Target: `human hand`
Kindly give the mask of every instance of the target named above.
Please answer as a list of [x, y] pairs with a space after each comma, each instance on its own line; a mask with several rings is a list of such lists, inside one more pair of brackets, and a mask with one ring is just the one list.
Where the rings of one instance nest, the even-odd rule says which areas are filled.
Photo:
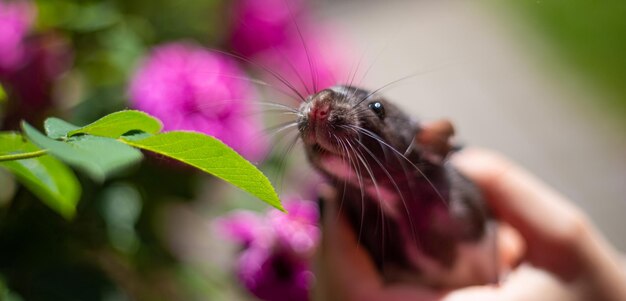
[[[563, 197], [517, 166], [503, 158], [490, 152], [478, 150], [465, 150], [453, 157], [453, 163], [479, 186], [485, 195], [487, 203], [500, 221], [513, 227], [514, 231], [504, 225], [499, 232], [498, 247], [503, 266], [512, 268], [523, 259], [523, 264], [512, 271], [499, 286], [475, 286], [452, 291], [441, 291], [404, 284], [386, 285], [368, 255], [357, 243], [354, 233], [342, 216], [338, 217], [335, 204], [326, 204], [322, 222], [323, 238], [319, 252], [318, 279], [315, 294], [316, 300], [417, 300], [444, 300], [448, 301], [479, 300], [626, 300], [626, 275], [616, 252], [595, 229], [582, 212]], [[334, 198], [332, 189], [323, 191], [323, 198], [331, 203]]]

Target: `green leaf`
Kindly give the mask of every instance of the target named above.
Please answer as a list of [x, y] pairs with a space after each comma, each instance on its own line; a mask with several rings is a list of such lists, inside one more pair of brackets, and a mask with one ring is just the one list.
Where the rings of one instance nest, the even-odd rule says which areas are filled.
[[9, 131], [7, 132], [0, 132], [0, 154], [4, 154], [14, 152], [24, 152], [24, 149], [28, 142], [27, 140], [23, 138], [20, 134], [16, 132]]
[[81, 128], [77, 126], [69, 123], [63, 120], [56, 118], [52, 117], [46, 119], [44, 123], [44, 128], [46, 133], [50, 138], [57, 139], [66, 138], [68, 133], [69, 132]]
[[[15, 175], [18, 181], [44, 202], [48, 206], [66, 218], [72, 218], [75, 213], [75, 207], [80, 197], [81, 189], [79, 183], [74, 174], [68, 167], [53, 157], [45, 155], [40, 157], [28, 159], [4, 162], [0, 162], [0, 167], [4, 167]], [[9, 148], [22, 153], [28, 153], [40, 151], [38, 147], [27, 141], [24, 137], [17, 133], [11, 132], [0, 133], [0, 151], [4, 151]]]
[[160, 154], [190, 165], [224, 180], [257, 197], [280, 210], [284, 211], [276, 192], [268, 179], [254, 166], [231, 148], [215, 138], [198, 133], [174, 131], [155, 135], [140, 140], [122, 137], [122, 141], [132, 146]]
[[23, 137], [19, 133], [13, 132], [0, 132], [0, 162], [24, 159], [30, 158], [37, 157], [44, 155], [46, 151], [39, 149], [35, 147], [34, 149], [29, 147], [30, 143]]
[[81, 169], [96, 181], [102, 181], [109, 175], [133, 164], [141, 160], [142, 156], [141, 152], [118, 141], [110, 138], [87, 135], [76, 136], [70, 138], [66, 141], [58, 141], [45, 136], [26, 122], [22, 122], [22, 128], [24, 132], [32, 142], [41, 147], [47, 149], [49, 153], [66, 163]]
[[152, 134], [156, 134], [161, 130], [162, 126], [161, 122], [157, 119], [141, 111], [129, 110], [124, 110], [107, 115], [96, 121], [88, 125], [81, 128], [72, 130], [67, 133], [68, 138], [77, 134], [88, 134], [98, 136], [113, 138], [117, 138], [130, 131], [137, 130]]

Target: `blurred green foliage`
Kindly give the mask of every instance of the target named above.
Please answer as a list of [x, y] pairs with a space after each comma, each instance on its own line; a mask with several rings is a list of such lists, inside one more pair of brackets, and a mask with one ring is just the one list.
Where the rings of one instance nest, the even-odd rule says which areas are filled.
[[170, 40], [192, 39], [211, 46], [219, 46], [227, 24], [224, 18], [223, 9], [227, 4], [219, 0], [186, 0], [176, 1], [158, 0], [154, 1], [142, 0], [135, 1], [113, 0], [37, 0], [38, 15], [36, 28], [40, 31], [52, 30], [59, 31], [69, 36], [75, 50], [73, 74], [85, 86], [81, 88], [80, 103], [72, 115], [72, 121], [81, 124], [86, 123], [106, 114], [126, 107], [126, 85], [130, 76], [141, 58], [151, 45]]
[[[184, 203], [196, 198], [202, 188], [211, 186], [213, 198], [229, 200], [218, 209], [249, 206], [256, 209], [263, 208], [260, 202], [250, 202], [248, 195], [221, 193], [214, 181], [159, 156], [152, 157], [131, 173], [122, 172], [100, 184], [78, 173], [83, 192], [74, 221], [67, 221], [40, 202], [37, 195], [22, 187], [14, 188], [13, 179], [2, 173], [2, 193], [10, 191], [9, 201], [0, 202], [0, 300], [238, 300], [232, 279], [219, 267], [210, 267], [213, 272], [209, 275], [203, 273], [194, 263], [182, 262], [171, 253], [158, 226], [164, 223], [164, 208], [173, 203]], [[38, 11], [35, 33], [54, 32], [69, 40], [74, 59], [71, 70], [64, 74], [56, 94], [56, 111], [46, 114], [61, 116], [75, 124], [86, 124], [104, 115], [127, 107], [127, 82], [141, 59], [152, 46], [165, 41], [190, 39], [212, 47], [222, 48], [229, 23], [227, 11], [232, 0], [35, 0]], [[626, 1], [541, 0], [537, 1], [511, 1], [510, 6], [550, 41], [559, 57], [578, 68], [593, 82], [613, 95], [605, 105], [617, 111], [626, 110]], [[275, 156], [264, 166], [277, 172], [275, 178], [280, 179], [284, 172], [283, 156]], [[0, 122], [6, 102], [5, 91], [0, 85]], [[221, 212], [212, 207], [201, 209], [218, 216]], [[10, 99], [11, 92], [7, 85], [6, 91]]]
[[511, 6], [521, 12], [524, 21], [535, 27], [540, 34], [556, 48], [555, 53], [566, 63], [578, 68], [585, 77], [602, 91], [606, 91], [608, 95], [605, 105], [611, 110], [616, 110], [622, 114], [626, 113], [626, 1], [620, 0], [597, 1], [575, 0], [541, 0], [537, 1], [510, 1]]
[[[72, 170], [55, 158], [45, 155], [28, 159], [9, 161], [0, 161], [0, 167], [8, 170], [27, 188], [51, 208], [66, 218], [70, 219], [74, 216], [76, 204], [80, 196], [80, 186]], [[41, 154], [41, 149], [31, 143], [18, 133], [10, 132], [0, 132], [0, 154], [6, 154], [9, 150], [13, 154]]]
[[[150, 155], [150, 159], [134, 170], [118, 173], [99, 184], [82, 174], [77, 174], [82, 191], [75, 218], [69, 221], [49, 209], [30, 190], [14, 185], [12, 178], [3, 173], [0, 179], [3, 192], [10, 192], [9, 200], [0, 204], [0, 300], [205, 300], [225, 295], [224, 288], [232, 285], [224, 275], [209, 281], [192, 266], [179, 261], [171, 254], [163, 236], [163, 208], [172, 203], [185, 202], [197, 197], [198, 187], [207, 184], [218, 189], [215, 181], [160, 156]], [[190, 39], [209, 46], [220, 47], [227, 27], [224, 11], [230, 3], [220, 0], [140, 0], [136, 1], [116, 0], [35, 0], [38, 12], [33, 35], [52, 32], [68, 41], [73, 57], [71, 69], [60, 78], [55, 93], [55, 105], [46, 115], [56, 115], [75, 124], [86, 124], [112, 112], [127, 108], [127, 83], [142, 58], [152, 46], [165, 41]], [[0, 122], [4, 115], [4, 89], [0, 89]], [[236, 198], [250, 201], [250, 197], [237, 194]], [[6, 89], [10, 101], [11, 90]]]

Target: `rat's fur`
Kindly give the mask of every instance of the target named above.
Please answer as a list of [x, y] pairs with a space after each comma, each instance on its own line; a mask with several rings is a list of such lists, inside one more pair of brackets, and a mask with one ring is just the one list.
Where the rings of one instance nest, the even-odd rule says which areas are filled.
[[[495, 281], [495, 255], [492, 248], [483, 244], [489, 219], [487, 209], [477, 188], [446, 162], [451, 131], [437, 131], [414, 121], [399, 108], [375, 93], [348, 86], [335, 86], [308, 97], [299, 109], [298, 128], [310, 163], [328, 178], [338, 193], [341, 209], [348, 217], [361, 243], [371, 255], [375, 263], [388, 280], [412, 278], [435, 286], [457, 286]], [[384, 109], [383, 113], [377, 112], [369, 105], [378, 102]], [[462, 255], [469, 252], [475, 255]]]

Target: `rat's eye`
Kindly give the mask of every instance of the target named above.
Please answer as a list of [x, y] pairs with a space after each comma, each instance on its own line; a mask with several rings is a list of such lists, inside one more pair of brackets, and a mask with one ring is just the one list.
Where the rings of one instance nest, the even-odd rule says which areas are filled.
[[380, 102], [376, 101], [369, 104], [369, 108], [380, 118], [383, 119], [385, 116], [385, 112], [383, 104]]

